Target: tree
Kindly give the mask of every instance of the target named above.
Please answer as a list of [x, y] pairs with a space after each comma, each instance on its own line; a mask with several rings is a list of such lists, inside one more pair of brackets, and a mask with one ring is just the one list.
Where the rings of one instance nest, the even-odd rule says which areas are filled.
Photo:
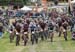
[[55, 5], [58, 5], [58, 0], [53, 0]]
[[29, 0], [23, 0], [24, 4], [28, 4]]
[[7, 5], [7, 4], [9, 0], [0, 0], [0, 5]]
[[11, 0], [11, 2], [13, 2], [15, 4], [24, 4], [23, 0]]
[[7, 5], [11, 2], [13, 2], [15, 4], [25, 4], [25, 5], [30, 1], [28, 0], [0, 0], [0, 5]]

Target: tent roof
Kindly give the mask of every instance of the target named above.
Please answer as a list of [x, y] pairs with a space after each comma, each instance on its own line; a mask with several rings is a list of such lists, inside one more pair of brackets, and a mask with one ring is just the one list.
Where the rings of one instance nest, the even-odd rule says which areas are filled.
[[75, 0], [74, 0], [72, 1], [71, 2], [71, 3], [75, 3]]
[[27, 11], [31, 11], [32, 9], [27, 6], [23, 6], [25, 7], [21, 8], [21, 10]]

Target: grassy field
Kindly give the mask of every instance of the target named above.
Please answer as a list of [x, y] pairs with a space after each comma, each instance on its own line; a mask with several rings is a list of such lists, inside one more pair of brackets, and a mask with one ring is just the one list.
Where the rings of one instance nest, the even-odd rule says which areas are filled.
[[39, 44], [31, 45], [30, 41], [27, 46], [23, 46], [22, 40], [20, 43], [20, 46], [15, 46], [15, 39], [13, 43], [10, 43], [9, 40], [9, 35], [6, 31], [4, 34], [4, 36], [1, 40], [0, 38], [0, 52], [75, 52], [75, 41], [72, 41], [71, 39], [71, 35], [72, 34], [68, 33], [68, 41], [64, 41], [64, 40], [63, 36], [59, 37], [57, 36], [59, 35], [55, 34], [54, 40], [55, 41], [51, 43], [49, 39], [44, 41], [39, 41]]

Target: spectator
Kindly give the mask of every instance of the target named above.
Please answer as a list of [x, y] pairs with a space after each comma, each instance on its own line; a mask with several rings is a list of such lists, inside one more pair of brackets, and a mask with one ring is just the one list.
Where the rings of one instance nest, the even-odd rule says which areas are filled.
[[0, 23], [0, 37], [2, 37], [3, 33], [3, 25], [4, 24]]

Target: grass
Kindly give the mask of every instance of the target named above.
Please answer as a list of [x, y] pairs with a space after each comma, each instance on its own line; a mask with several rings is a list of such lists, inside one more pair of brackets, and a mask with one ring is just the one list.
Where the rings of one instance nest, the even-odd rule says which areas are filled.
[[71, 38], [71, 34], [72, 33], [68, 32], [68, 41], [65, 41], [63, 37], [64, 36], [58, 37], [59, 36], [55, 34], [54, 39], [54, 43], [53, 41], [51, 44], [50, 39], [43, 41], [39, 41], [39, 43], [34, 45], [31, 45], [29, 42], [27, 46], [23, 46], [23, 44], [22, 42], [20, 46], [15, 46], [15, 39], [13, 43], [10, 43], [9, 40], [9, 33], [5, 32], [4, 35], [5, 36], [1, 39], [0, 40], [0, 52], [75, 52], [75, 41], [72, 41]]

